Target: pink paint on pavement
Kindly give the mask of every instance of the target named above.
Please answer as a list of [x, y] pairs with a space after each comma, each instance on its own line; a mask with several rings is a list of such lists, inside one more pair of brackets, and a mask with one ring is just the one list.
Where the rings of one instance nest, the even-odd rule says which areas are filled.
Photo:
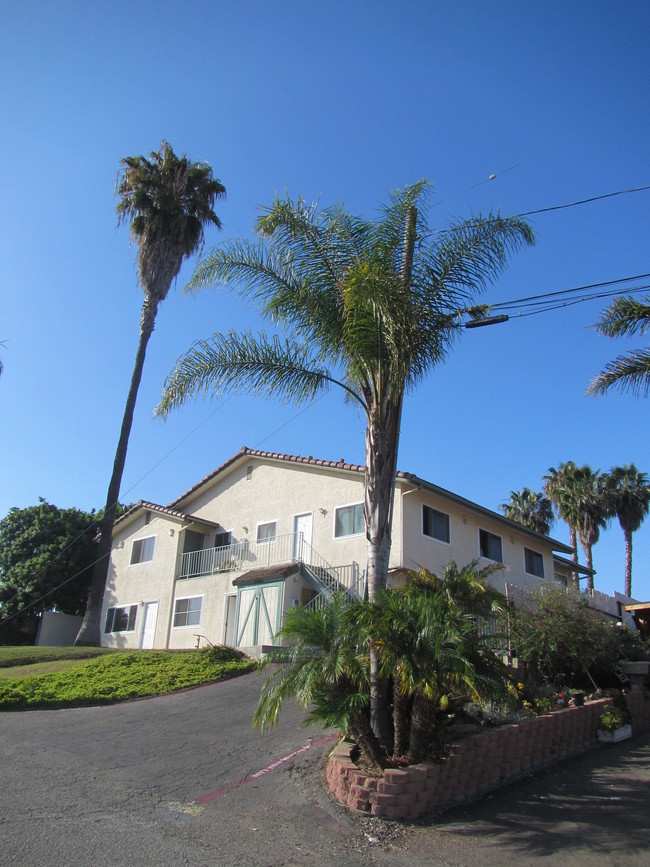
[[313, 747], [318, 746], [330, 741], [338, 740], [339, 734], [331, 735], [315, 740], [304, 746], [297, 749], [266, 766], [262, 769], [239, 780], [227, 784], [219, 789], [204, 795], [196, 799], [197, 804], [206, 804], [239, 787], [262, 777], [270, 773], [292, 759], [306, 752]]

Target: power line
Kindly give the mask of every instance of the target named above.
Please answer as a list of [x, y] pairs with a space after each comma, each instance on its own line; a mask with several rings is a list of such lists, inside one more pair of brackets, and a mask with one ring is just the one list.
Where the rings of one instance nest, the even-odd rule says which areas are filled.
[[642, 274], [584, 285], [564, 290], [534, 295], [512, 300], [507, 302], [499, 302], [489, 305], [491, 309], [502, 309], [511, 306], [519, 305], [525, 302], [534, 301], [540, 299], [555, 297], [571, 293], [576, 293], [591, 289], [601, 288], [606, 286], [610, 286], [642, 279], [650, 278], [650, 273], [644, 273]]
[[532, 210], [514, 215], [516, 217], [523, 217], [565, 209], [605, 199], [638, 192], [650, 190], [650, 185], [620, 190], [613, 192], [591, 197], [568, 203]]

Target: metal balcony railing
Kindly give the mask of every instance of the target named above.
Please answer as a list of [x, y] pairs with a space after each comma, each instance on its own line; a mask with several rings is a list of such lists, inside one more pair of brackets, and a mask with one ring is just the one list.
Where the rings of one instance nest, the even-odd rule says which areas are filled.
[[359, 581], [358, 566], [354, 565], [335, 567], [328, 563], [305, 541], [302, 533], [293, 533], [262, 540], [248, 540], [221, 547], [204, 549], [182, 554], [179, 574], [179, 578], [197, 577], [221, 572], [238, 571], [282, 563], [294, 562], [303, 563], [322, 575], [323, 584], [338, 583], [351, 591]]

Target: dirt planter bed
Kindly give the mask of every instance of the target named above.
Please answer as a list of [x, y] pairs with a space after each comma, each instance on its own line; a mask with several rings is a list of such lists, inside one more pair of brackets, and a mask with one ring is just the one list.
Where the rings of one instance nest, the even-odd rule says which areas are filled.
[[[450, 757], [439, 762], [428, 761], [402, 769], [387, 769], [380, 778], [370, 776], [359, 768], [350, 758], [353, 745], [345, 741], [336, 746], [329, 758], [327, 776], [329, 786], [338, 801], [353, 810], [378, 817], [394, 819], [414, 819], [424, 814], [444, 811], [457, 804], [474, 800], [503, 785], [585, 751], [598, 744], [597, 731], [602, 710], [612, 700], [604, 698], [580, 707], [571, 707], [481, 733], [451, 745]], [[650, 725], [650, 698], [639, 692], [632, 692], [625, 697], [634, 725], [638, 729]]]

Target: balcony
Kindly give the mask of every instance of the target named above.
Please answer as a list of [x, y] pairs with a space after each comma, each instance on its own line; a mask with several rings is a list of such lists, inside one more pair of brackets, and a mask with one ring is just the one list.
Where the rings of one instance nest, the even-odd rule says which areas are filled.
[[239, 572], [277, 564], [293, 562], [303, 564], [315, 581], [332, 591], [334, 589], [344, 589], [356, 594], [360, 592], [363, 576], [357, 563], [336, 567], [332, 566], [319, 556], [304, 539], [302, 533], [294, 533], [263, 540], [248, 540], [217, 548], [209, 548], [182, 554], [179, 579], [192, 578], [227, 572]]

